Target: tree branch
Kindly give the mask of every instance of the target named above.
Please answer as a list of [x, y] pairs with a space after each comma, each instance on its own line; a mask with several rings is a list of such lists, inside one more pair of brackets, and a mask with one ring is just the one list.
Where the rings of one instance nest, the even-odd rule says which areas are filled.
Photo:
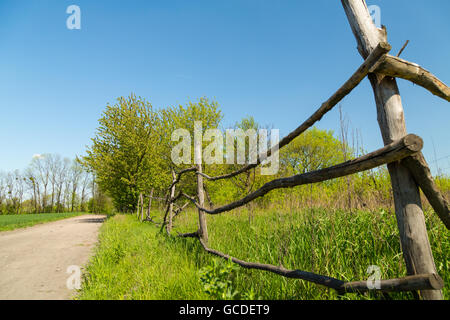
[[432, 94], [442, 98], [445, 100], [450, 102], [450, 88], [434, 75], [417, 64], [404, 60], [400, 58], [387, 55], [385, 59], [374, 72], [388, 76], [400, 78], [410, 81], [430, 91]]

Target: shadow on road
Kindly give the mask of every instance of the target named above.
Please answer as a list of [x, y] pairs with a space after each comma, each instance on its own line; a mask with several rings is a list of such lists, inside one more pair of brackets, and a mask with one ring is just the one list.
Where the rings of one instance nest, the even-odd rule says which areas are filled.
[[102, 217], [104, 218], [93, 218], [85, 219], [81, 219], [77, 222], [82, 223], [103, 223], [106, 219], [106, 217]]

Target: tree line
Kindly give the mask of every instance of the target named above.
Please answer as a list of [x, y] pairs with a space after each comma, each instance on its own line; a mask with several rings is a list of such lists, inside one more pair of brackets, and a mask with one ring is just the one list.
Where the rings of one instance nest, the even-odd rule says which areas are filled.
[[63, 158], [57, 154], [44, 154], [33, 156], [31, 163], [24, 171], [15, 170], [10, 172], [0, 172], [0, 214], [40, 213], [90, 211], [95, 210], [95, 198], [105, 198], [96, 188], [95, 179], [93, 173], [83, 166], [78, 159]]

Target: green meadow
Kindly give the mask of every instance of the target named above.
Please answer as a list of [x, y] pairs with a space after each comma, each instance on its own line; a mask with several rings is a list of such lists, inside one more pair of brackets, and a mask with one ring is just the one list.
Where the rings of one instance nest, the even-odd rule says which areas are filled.
[[79, 212], [66, 212], [64, 213], [47, 213], [31, 214], [9, 215], [0, 215], [0, 231], [4, 231], [27, 227], [46, 222], [54, 221], [67, 218], [74, 217], [79, 215], [86, 214]]
[[[196, 239], [170, 237], [153, 223], [140, 223], [134, 215], [115, 215], [101, 227], [100, 241], [95, 255], [87, 267], [82, 286], [77, 299], [325, 299], [415, 299], [411, 293], [393, 293], [388, 296], [372, 293], [363, 295], [351, 294], [340, 296], [333, 290], [300, 280], [289, 279], [263, 271], [242, 269], [229, 262], [206, 253]], [[300, 211], [263, 210], [252, 212], [243, 209], [218, 216], [208, 216], [209, 246], [235, 257], [248, 261], [281, 265], [287, 268], [314, 272], [348, 281], [364, 280], [368, 278], [367, 268], [372, 265], [379, 266], [382, 279], [401, 277], [406, 275], [394, 213], [385, 211], [354, 211], [308, 209]], [[449, 299], [450, 265], [448, 259], [450, 248], [449, 232], [432, 211], [427, 211], [426, 217], [430, 240], [438, 271], [446, 284], [443, 290], [445, 299]], [[197, 226], [196, 211], [187, 211], [176, 218], [173, 234], [196, 231]], [[162, 215], [155, 212], [151, 215]]]

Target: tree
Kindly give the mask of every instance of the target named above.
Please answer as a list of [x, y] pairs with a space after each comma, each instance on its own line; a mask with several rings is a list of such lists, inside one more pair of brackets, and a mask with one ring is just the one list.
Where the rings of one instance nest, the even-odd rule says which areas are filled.
[[77, 191], [79, 187], [83, 172], [83, 168], [81, 164], [75, 159], [72, 163], [70, 170], [70, 183], [71, 187], [70, 200], [70, 211], [73, 212], [76, 205], [77, 193]]
[[314, 127], [295, 139], [288, 145], [284, 148], [280, 150], [280, 163], [283, 173], [287, 175], [300, 174], [328, 167], [342, 162], [344, 158], [341, 142], [333, 136], [333, 131], [321, 130], [315, 127]]
[[157, 115], [150, 103], [132, 94], [127, 98], [120, 97], [115, 105], [108, 105], [99, 121], [100, 125], [83, 161], [95, 174], [98, 185], [101, 189], [111, 196], [117, 209], [123, 212], [134, 212], [139, 192], [147, 189], [152, 177], [157, 174], [158, 169], [154, 162], [157, 158], [157, 149], [160, 138], [157, 130]]
[[[252, 168], [254, 169], [249, 170], [244, 173], [233, 178], [232, 181], [239, 191], [241, 195], [245, 195], [251, 192], [255, 184], [256, 176], [256, 168]], [[241, 129], [244, 133], [249, 130], [253, 130], [256, 134], [261, 127], [255, 120], [252, 116], [247, 116], [240, 121], [235, 124], [234, 129]], [[235, 152], [235, 165], [230, 165], [228, 169], [230, 173], [231, 172], [235, 171], [250, 163], [250, 138], [245, 138], [245, 163], [241, 165], [237, 164], [237, 152]], [[237, 141], [234, 142], [235, 148], [233, 149], [238, 150]]]
[[50, 171], [51, 167], [50, 162], [48, 159], [48, 155], [47, 154], [34, 156], [30, 165], [30, 172], [33, 178], [33, 182], [37, 190], [38, 201], [42, 210], [46, 210], [47, 208], [48, 189], [48, 185], [50, 181]]

